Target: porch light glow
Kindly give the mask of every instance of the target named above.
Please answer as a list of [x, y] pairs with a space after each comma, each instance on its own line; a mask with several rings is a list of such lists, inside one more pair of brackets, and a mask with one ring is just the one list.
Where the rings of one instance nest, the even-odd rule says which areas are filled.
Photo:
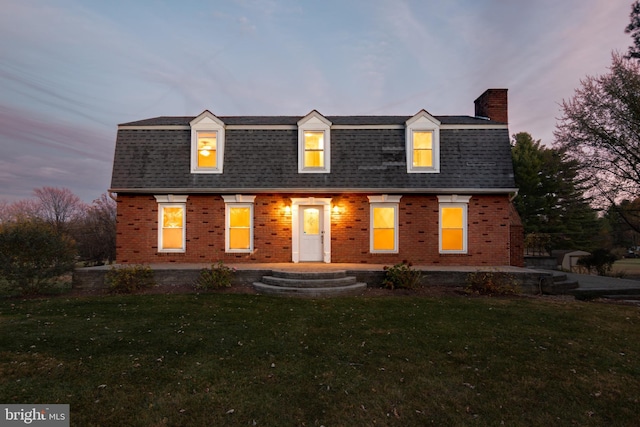
[[291, 213], [291, 207], [288, 205], [286, 205], [284, 209], [286, 215], [290, 215]]

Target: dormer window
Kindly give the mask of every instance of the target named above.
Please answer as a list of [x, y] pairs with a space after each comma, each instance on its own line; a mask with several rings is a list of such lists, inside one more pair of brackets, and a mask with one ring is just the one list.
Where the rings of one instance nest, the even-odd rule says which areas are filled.
[[332, 123], [319, 113], [314, 110], [298, 122], [298, 169], [299, 173], [326, 173], [330, 172], [330, 128]]
[[190, 122], [191, 128], [191, 173], [222, 173], [223, 169], [224, 150], [225, 130], [224, 123], [209, 111], [205, 111]]
[[439, 130], [440, 122], [424, 110], [422, 110], [406, 122], [406, 137], [407, 173], [439, 173], [440, 166], [439, 151]]

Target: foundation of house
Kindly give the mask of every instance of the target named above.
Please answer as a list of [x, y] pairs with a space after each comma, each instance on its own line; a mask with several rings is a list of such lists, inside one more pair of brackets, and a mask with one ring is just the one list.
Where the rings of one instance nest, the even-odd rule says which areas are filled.
[[[346, 276], [354, 277], [356, 283], [364, 283], [371, 288], [381, 287], [385, 275], [384, 264], [337, 264], [315, 263], [272, 263], [270, 264], [228, 264], [227, 266], [235, 270], [232, 285], [250, 285], [261, 281], [266, 276], [273, 276], [273, 272], [308, 273], [324, 273], [343, 270]], [[411, 267], [422, 272], [422, 286], [441, 286], [464, 287], [470, 274], [482, 271], [487, 271], [508, 273], [519, 287], [522, 293], [528, 294], [549, 293], [544, 290], [553, 288], [554, 273], [510, 266], [462, 266], [458, 267], [414, 266]], [[186, 264], [169, 263], [148, 265], [153, 270], [156, 283], [161, 286], [181, 286], [195, 284], [201, 269], [210, 268], [212, 264]], [[105, 276], [110, 269], [120, 267], [120, 265], [77, 268], [73, 274], [73, 288], [80, 290], [95, 290], [106, 289]]]

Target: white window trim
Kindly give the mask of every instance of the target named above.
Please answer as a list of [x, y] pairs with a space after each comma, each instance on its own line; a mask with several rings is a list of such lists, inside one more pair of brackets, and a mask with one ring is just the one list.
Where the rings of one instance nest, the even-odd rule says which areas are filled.
[[[167, 195], [156, 195], [154, 196], [158, 204], [158, 247], [157, 251], [160, 253], [186, 253], [186, 217], [187, 213], [186, 208], [186, 202], [188, 198], [188, 195], [174, 195], [171, 194]], [[172, 207], [179, 207], [183, 209], [182, 240], [182, 248], [178, 249], [163, 249], [163, 212], [164, 208], [170, 208]]]
[[[385, 194], [381, 195], [367, 196], [369, 200], [370, 206], [370, 253], [379, 254], [394, 254], [399, 253], [399, 203], [402, 196], [398, 195], [388, 195]], [[374, 216], [373, 212], [376, 207], [394, 207], [394, 250], [374, 250], [374, 228], [373, 226]]]
[[[225, 124], [209, 111], [205, 111], [190, 122], [191, 134], [191, 173], [214, 174], [223, 174], [223, 167], [225, 140]], [[198, 166], [198, 133], [205, 133], [203, 132], [216, 133], [216, 168]]]
[[[439, 234], [439, 254], [468, 254], [468, 207], [471, 196], [451, 195], [446, 196], [438, 196], [439, 208], [438, 212], [439, 216], [438, 228]], [[442, 207], [448, 208], [449, 207], [461, 207], [463, 210], [463, 250], [443, 250], [442, 245]]]
[[[298, 121], [298, 173], [330, 173], [331, 147], [331, 133], [330, 131], [332, 123], [315, 110], [314, 110]], [[305, 144], [304, 133], [307, 131], [324, 132], [324, 167], [313, 167], [305, 168], [304, 164]]]
[[[255, 195], [222, 195], [225, 205], [225, 253], [252, 253], [254, 249], [254, 213]], [[230, 209], [233, 207], [250, 207], [250, 237], [249, 235], [250, 244], [248, 249], [230, 249]]]
[[[406, 129], [405, 133], [406, 141], [406, 151], [407, 173], [440, 173], [440, 128], [441, 122], [422, 109], [421, 111], [406, 121]], [[414, 132], [432, 132], [433, 167], [413, 167], [413, 138]]]

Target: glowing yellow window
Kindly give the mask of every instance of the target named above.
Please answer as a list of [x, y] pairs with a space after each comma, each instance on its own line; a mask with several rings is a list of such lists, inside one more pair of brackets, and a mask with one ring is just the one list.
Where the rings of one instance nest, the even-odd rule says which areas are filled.
[[229, 250], [249, 250], [251, 247], [251, 207], [230, 207], [228, 213], [229, 211]]
[[395, 207], [373, 207], [373, 224], [372, 249], [375, 251], [392, 251], [396, 250], [395, 237], [396, 230]]
[[199, 132], [197, 138], [197, 155], [198, 167], [203, 168], [217, 168], [217, 132]]
[[433, 133], [425, 131], [413, 131], [413, 167], [433, 167], [433, 140], [432, 142]]
[[304, 134], [304, 168], [324, 168], [324, 132], [320, 131], [306, 131]]
[[161, 250], [180, 250], [184, 248], [184, 207], [162, 207], [162, 231]]
[[464, 240], [464, 211], [462, 207], [441, 207], [441, 249], [444, 251], [462, 251], [465, 249]]

